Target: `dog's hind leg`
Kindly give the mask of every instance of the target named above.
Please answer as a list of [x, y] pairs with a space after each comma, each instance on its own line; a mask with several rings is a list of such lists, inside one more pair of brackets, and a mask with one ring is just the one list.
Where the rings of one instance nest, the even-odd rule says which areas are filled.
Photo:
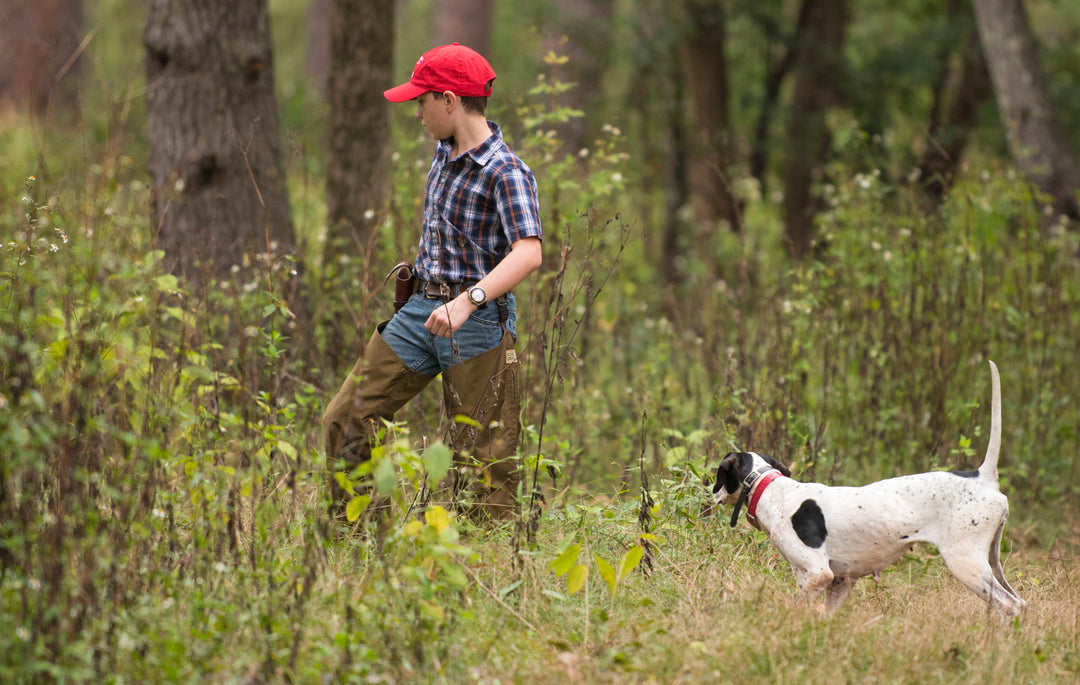
[[1018, 606], [1022, 611], [1026, 603], [1011, 586], [1004, 575], [1000, 559], [1000, 544], [1005, 522], [1003, 519], [995, 534], [994, 539], [988, 551], [988, 562], [992, 570], [994, 578], [999, 586]]
[[997, 577], [1000, 572], [993, 568], [988, 558], [984, 557], [985, 551], [966, 546], [963, 550], [952, 549], [946, 554], [942, 549], [942, 555], [949, 570], [958, 580], [974, 593], [992, 606], [1011, 616], [1018, 616], [1025, 603], [1010, 588], [1002, 584]]

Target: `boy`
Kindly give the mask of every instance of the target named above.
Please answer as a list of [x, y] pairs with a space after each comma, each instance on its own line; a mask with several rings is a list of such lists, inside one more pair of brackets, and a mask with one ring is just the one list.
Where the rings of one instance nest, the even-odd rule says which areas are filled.
[[[454, 492], [462, 488], [462, 454], [474, 456], [482, 472], [471, 487], [482, 511], [496, 518], [513, 515], [519, 477], [512, 459], [516, 451], [519, 429], [518, 363], [514, 348], [516, 337], [516, 303], [510, 291], [541, 265], [541, 231], [537, 185], [532, 172], [504, 142], [499, 127], [486, 119], [486, 106], [496, 74], [484, 57], [456, 43], [432, 49], [419, 58], [408, 82], [383, 92], [390, 102], [418, 101], [417, 116], [437, 143], [425, 190], [422, 234], [413, 270], [417, 284], [413, 294], [390, 321], [380, 324], [354, 368], [322, 417], [326, 452], [332, 470], [349, 472], [370, 457], [370, 439], [381, 423], [422, 390], [437, 374], [443, 373], [444, 405], [452, 424], [449, 441], [459, 460]], [[338, 502], [346, 497], [334, 480]], [[473, 421], [454, 421], [459, 414]]]

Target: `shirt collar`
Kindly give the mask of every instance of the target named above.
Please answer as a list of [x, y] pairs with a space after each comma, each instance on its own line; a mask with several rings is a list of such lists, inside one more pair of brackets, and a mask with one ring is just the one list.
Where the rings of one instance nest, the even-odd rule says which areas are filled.
[[[480, 166], [486, 165], [494, 155], [497, 149], [504, 142], [500, 127], [495, 123], [489, 120], [487, 124], [492, 134], [482, 143], [476, 147], [462, 154], [461, 157], [469, 156]], [[449, 161], [454, 140], [452, 137], [439, 141], [438, 153], [445, 161]]]

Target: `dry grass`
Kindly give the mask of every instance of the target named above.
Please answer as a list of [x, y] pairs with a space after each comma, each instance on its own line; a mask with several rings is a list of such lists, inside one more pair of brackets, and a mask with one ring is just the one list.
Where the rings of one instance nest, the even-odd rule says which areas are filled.
[[[455, 658], [467, 668], [446, 665], [440, 674], [424, 673], [421, 680], [552, 683], [663, 683], [732, 682], [744, 683], [931, 682], [1074, 682], [1080, 672], [1080, 584], [1074, 556], [1067, 560], [1053, 560], [1036, 548], [1011, 553], [1005, 561], [1006, 575], [1029, 604], [1025, 616], [1016, 622], [1000, 617], [953, 579], [932, 547], [917, 548], [881, 576], [880, 584], [864, 578], [835, 616], [823, 618], [796, 597], [792, 572], [761, 534], [742, 528], [732, 531], [720, 521], [710, 521], [699, 527], [685, 524], [659, 531], [666, 539], [650, 578], [636, 572], [610, 606], [606, 587], [595, 576], [590, 582], [588, 641], [582, 639], [586, 616], [584, 594], [554, 600], [543, 591], [561, 591], [560, 582], [537, 565], [551, 555], [540, 554], [530, 581], [506, 598], [514, 613], [494, 603], [479, 602], [465, 642]], [[505, 569], [499, 542], [473, 540], [485, 560], [485, 582], [496, 590]], [[547, 542], [556, 543], [562, 532], [555, 529]]]

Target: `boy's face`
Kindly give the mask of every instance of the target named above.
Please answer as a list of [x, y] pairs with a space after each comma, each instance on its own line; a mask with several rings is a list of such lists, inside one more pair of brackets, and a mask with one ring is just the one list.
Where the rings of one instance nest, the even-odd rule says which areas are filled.
[[452, 136], [451, 123], [445, 100], [441, 94], [433, 92], [426, 92], [417, 97], [418, 107], [416, 115], [430, 134], [437, 140], [442, 140]]

